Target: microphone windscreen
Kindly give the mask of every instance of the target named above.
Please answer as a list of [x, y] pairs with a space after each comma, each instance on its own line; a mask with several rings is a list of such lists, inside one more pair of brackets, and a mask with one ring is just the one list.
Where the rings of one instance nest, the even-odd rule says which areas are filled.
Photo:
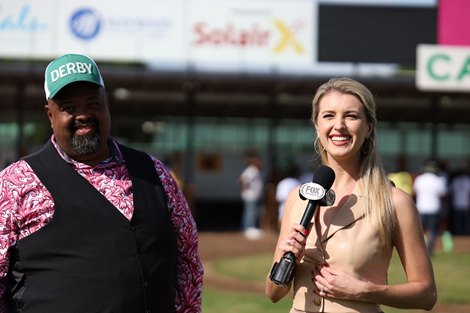
[[325, 190], [329, 190], [331, 187], [335, 179], [335, 174], [333, 170], [330, 167], [321, 165], [314, 172], [312, 182], [321, 185]]

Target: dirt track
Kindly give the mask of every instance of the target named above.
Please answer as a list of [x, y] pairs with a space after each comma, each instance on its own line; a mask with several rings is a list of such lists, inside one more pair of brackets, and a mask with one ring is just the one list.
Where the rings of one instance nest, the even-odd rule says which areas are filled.
[[236, 280], [232, 278], [219, 275], [213, 271], [212, 266], [213, 261], [221, 258], [234, 257], [264, 253], [273, 253], [277, 238], [274, 234], [264, 236], [259, 240], [247, 240], [242, 233], [234, 232], [225, 232], [217, 233], [206, 232], [200, 234], [199, 238], [200, 242], [200, 253], [205, 271], [204, 280], [204, 285], [235, 291], [246, 292], [264, 293], [264, 285], [261, 283]]
[[[263, 253], [273, 253], [277, 238], [277, 234], [266, 234], [259, 240], [248, 240], [239, 232], [203, 232], [199, 234], [200, 248], [200, 253], [205, 272], [203, 285], [238, 292], [250, 292], [264, 294], [264, 284], [259, 282], [250, 282], [223, 276], [214, 272], [212, 264], [216, 259]], [[431, 312], [438, 313], [470, 313], [470, 305], [450, 305], [438, 303]], [[454, 251], [470, 251], [470, 237], [454, 237]], [[441, 246], [440, 241], [436, 243], [437, 251]], [[428, 312], [419, 310], [414, 312]]]

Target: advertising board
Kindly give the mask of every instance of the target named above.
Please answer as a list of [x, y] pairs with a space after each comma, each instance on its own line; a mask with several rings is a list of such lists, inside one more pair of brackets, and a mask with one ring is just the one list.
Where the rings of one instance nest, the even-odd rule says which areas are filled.
[[417, 88], [424, 91], [455, 91], [470, 92], [470, 47], [447, 46], [437, 45], [419, 45], [417, 48], [417, 58], [416, 81]]

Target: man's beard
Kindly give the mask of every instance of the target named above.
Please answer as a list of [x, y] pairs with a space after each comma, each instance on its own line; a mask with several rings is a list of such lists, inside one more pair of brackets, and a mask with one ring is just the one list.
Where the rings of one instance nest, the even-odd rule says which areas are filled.
[[76, 154], [81, 156], [96, 153], [99, 149], [101, 142], [99, 131], [97, 124], [95, 124], [96, 127], [94, 133], [87, 135], [78, 135], [74, 133], [72, 137], [71, 145], [72, 149]]

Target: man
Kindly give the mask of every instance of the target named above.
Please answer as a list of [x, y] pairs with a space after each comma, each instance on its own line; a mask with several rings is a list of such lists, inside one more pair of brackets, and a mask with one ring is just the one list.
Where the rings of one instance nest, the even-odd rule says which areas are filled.
[[83, 55], [67, 54], [51, 62], [45, 71], [46, 113], [50, 122], [53, 134], [43, 148], [6, 168], [0, 174], [0, 259], [2, 312], [133, 312], [200, 312], [203, 269], [199, 258], [196, 226], [185, 199], [171, 175], [159, 160], [142, 152], [121, 145], [110, 136], [110, 111], [104, 83], [97, 66], [93, 60]]
[[439, 232], [440, 215], [442, 210], [442, 200], [447, 192], [447, 187], [445, 178], [441, 177], [437, 174], [439, 169], [436, 162], [432, 161], [428, 161], [425, 166], [423, 173], [417, 176], [413, 185], [414, 194], [416, 195], [416, 206], [420, 216], [424, 232], [429, 235], [427, 242], [427, 248], [430, 255], [433, 255], [435, 243]]
[[244, 232], [244, 234], [248, 239], [253, 240], [259, 239], [261, 236], [261, 230], [258, 228], [263, 194], [263, 182], [261, 173], [262, 161], [256, 152], [251, 150], [247, 152], [246, 158], [247, 166], [242, 172], [238, 179], [238, 184], [241, 189], [241, 195], [243, 202], [243, 209], [241, 221], [241, 228]]

